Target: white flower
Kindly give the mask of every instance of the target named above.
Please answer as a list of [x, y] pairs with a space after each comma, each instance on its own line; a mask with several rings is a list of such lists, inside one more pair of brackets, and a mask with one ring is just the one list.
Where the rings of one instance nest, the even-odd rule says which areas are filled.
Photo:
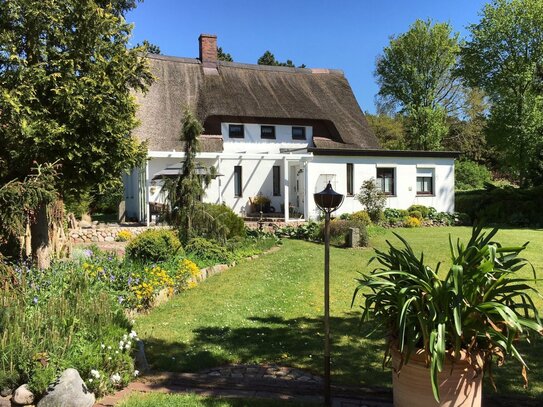
[[119, 347], [122, 349], [124, 345], [124, 341], [120, 341], [119, 343]]
[[87, 382], [92, 383], [93, 381], [93, 379], [91, 378], [87, 380], [89, 381]]
[[103, 349], [106, 347], [105, 344], [102, 343], [101, 346], [102, 350]]
[[136, 378], [139, 374], [140, 373], [139, 370], [134, 370], [133, 375], [134, 373], [134, 375]]
[[118, 350], [114, 352], [117, 354], [120, 352]]
[[113, 384], [118, 384], [121, 380], [121, 376], [117, 373], [116, 373], [112, 375], [110, 379]]
[[112, 358], [113, 357], [108, 357], [108, 360], [111, 360]]
[[137, 333], [133, 330], [132, 330], [129, 335], [130, 338], [132, 339], [136, 339], [137, 337]]
[[110, 350], [112, 349], [111, 346], [108, 346], [107, 349]]
[[97, 370], [93, 369], [90, 371], [90, 375], [97, 379], [101, 378], [100, 377], [100, 373]]
[[128, 342], [127, 344], [126, 342], [125, 349], [128, 350], [129, 350], [131, 346], [132, 345]]
[[125, 333], [123, 336], [123, 341], [127, 341], [128, 337]]

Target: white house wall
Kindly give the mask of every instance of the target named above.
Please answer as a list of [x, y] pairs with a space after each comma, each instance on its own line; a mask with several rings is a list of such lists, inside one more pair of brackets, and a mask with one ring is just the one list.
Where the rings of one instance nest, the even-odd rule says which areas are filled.
[[[205, 166], [215, 166], [222, 176], [214, 178], [206, 191], [203, 201], [213, 203], [224, 203], [241, 215], [245, 215], [248, 210], [249, 198], [261, 194], [271, 198], [271, 204], [277, 212], [281, 212], [287, 191], [289, 204], [301, 212], [305, 211], [311, 219], [319, 215], [314, 203], [312, 194], [324, 188], [326, 180], [321, 175], [332, 174], [334, 190], [346, 195], [344, 203], [337, 213], [348, 213], [364, 209], [354, 196], [346, 196], [347, 181], [347, 163], [353, 164], [354, 185], [354, 194], [358, 193], [363, 180], [375, 178], [378, 167], [395, 168], [395, 196], [387, 198], [387, 207], [405, 209], [414, 204], [418, 204], [434, 207], [439, 211], [454, 212], [454, 158], [400, 157], [322, 156], [279, 154], [261, 154], [203, 153], [196, 159]], [[125, 180], [125, 190], [127, 217], [137, 217], [139, 211], [138, 188], [138, 170], [134, 170]], [[432, 169], [434, 176], [434, 196], [417, 196], [416, 188], [417, 169]], [[183, 153], [173, 153], [168, 156], [150, 158], [148, 164], [150, 181], [156, 173], [171, 165], [181, 163]], [[243, 193], [241, 197], [234, 196], [234, 168], [237, 164], [242, 166], [242, 183]], [[163, 202], [160, 193], [161, 181], [151, 181], [149, 185], [150, 202]], [[280, 196], [273, 196], [273, 169], [276, 165], [281, 167]], [[306, 191], [295, 191], [296, 179], [293, 174], [296, 174], [299, 184]], [[296, 198], [299, 194], [303, 197], [296, 206]], [[289, 170], [285, 175], [285, 164]]]
[[229, 124], [239, 124], [237, 123], [221, 123], [221, 130], [224, 141], [224, 153], [237, 153], [241, 152], [254, 153], [279, 153], [281, 149], [302, 149], [312, 145], [308, 140], [312, 140], [313, 132], [311, 126], [297, 126], [300, 127], [305, 127], [306, 140], [292, 140], [292, 126], [286, 125], [270, 125], [275, 127], [275, 139], [261, 139], [261, 126], [266, 123], [252, 124], [244, 123], [244, 138], [229, 138]]
[[[332, 156], [316, 156], [308, 164], [307, 191], [310, 196], [322, 187], [322, 182], [318, 185], [319, 175], [324, 174], [335, 174], [333, 186], [336, 191], [346, 196], [343, 204], [337, 213], [348, 213], [363, 210], [362, 206], [354, 196], [347, 196], [347, 163], [353, 163], [354, 183], [354, 195], [358, 193], [363, 181], [372, 178], [376, 178], [377, 167], [395, 168], [395, 187], [396, 195], [387, 198], [386, 206], [390, 208], [405, 209], [414, 204], [434, 207], [437, 211], [454, 212], [454, 158], [406, 157], [366, 157]], [[433, 169], [434, 175], [434, 196], [417, 196], [416, 180], [417, 176], [417, 168], [424, 169]], [[309, 217], [314, 218], [318, 216], [318, 211], [312, 199], [308, 199], [309, 206], [308, 211]]]
[[[264, 159], [221, 159], [219, 172], [224, 175], [214, 179], [206, 191], [206, 195], [203, 201], [214, 203], [220, 203], [219, 194], [219, 188], [222, 194], [222, 201], [232, 208], [236, 213], [245, 214], [248, 210], [249, 198], [261, 194], [270, 198], [272, 205], [279, 213], [283, 202], [282, 190], [284, 173], [283, 174], [282, 160]], [[273, 166], [281, 166], [281, 196], [273, 196]], [[242, 197], [236, 197], [234, 187], [234, 166], [242, 166]]]

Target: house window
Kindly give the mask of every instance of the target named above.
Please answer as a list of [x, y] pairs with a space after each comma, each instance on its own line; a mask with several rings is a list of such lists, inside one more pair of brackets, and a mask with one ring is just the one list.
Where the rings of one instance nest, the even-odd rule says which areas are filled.
[[434, 195], [434, 184], [433, 180], [434, 180], [433, 169], [417, 169], [417, 195]]
[[273, 166], [273, 196], [280, 196], [281, 194], [281, 181], [280, 177], [281, 175], [280, 166]]
[[305, 127], [298, 127], [294, 126], [296, 127], [292, 127], [292, 139], [295, 140], [306, 140], [306, 136]]
[[350, 196], [354, 195], [354, 165], [351, 163], [347, 163], [347, 195]]
[[238, 124], [230, 124], [229, 127], [229, 137], [232, 138], [244, 138], [244, 125]]
[[242, 167], [240, 166], [234, 166], [234, 196], [237, 197], [242, 197]]
[[395, 168], [377, 168], [377, 185], [385, 195], [395, 195]]
[[275, 126], [263, 126], [265, 125], [261, 126], [261, 138], [264, 139], [274, 139], [276, 138], [275, 133]]

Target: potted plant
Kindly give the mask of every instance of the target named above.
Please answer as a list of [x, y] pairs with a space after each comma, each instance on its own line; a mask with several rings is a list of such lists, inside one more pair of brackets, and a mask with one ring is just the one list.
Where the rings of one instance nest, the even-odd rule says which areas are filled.
[[269, 213], [270, 211], [270, 205], [271, 201], [269, 197], [265, 196], [260, 193], [258, 195], [253, 198], [253, 203], [258, 210], [263, 212], [265, 213]]
[[437, 406], [481, 406], [482, 374], [491, 372], [492, 361], [502, 365], [506, 357], [510, 356], [520, 362], [523, 377], [526, 381], [526, 364], [516, 347], [516, 343], [534, 333], [543, 334], [543, 328], [530, 293], [538, 294], [533, 285], [536, 276], [532, 266], [534, 280], [517, 276], [519, 270], [529, 262], [518, 256], [527, 246], [511, 247], [492, 241], [497, 229], [485, 234], [481, 227], [474, 227], [471, 238], [467, 244], [450, 242], [452, 265], [443, 278], [438, 277], [439, 263], [435, 270], [424, 264], [424, 255], [417, 256], [405, 239], [396, 234], [403, 246], [397, 248], [387, 241], [388, 251], [377, 251], [370, 263], [375, 261], [380, 264], [368, 274], [362, 274], [353, 297], [353, 304], [358, 296], [363, 296], [362, 321], [374, 320], [386, 331], [388, 338], [385, 360], [392, 360], [394, 405], [398, 407]]

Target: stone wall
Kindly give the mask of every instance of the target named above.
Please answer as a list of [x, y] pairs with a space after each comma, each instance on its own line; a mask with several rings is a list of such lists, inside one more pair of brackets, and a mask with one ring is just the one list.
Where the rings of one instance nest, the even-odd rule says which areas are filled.
[[150, 228], [143, 226], [129, 226], [111, 225], [93, 224], [92, 226], [86, 227], [80, 227], [76, 229], [69, 229], [68, 234], [72, 243], [114, 242], [117, 236], [120, 231], [129, 231], [134, 236], [135, 236]]

